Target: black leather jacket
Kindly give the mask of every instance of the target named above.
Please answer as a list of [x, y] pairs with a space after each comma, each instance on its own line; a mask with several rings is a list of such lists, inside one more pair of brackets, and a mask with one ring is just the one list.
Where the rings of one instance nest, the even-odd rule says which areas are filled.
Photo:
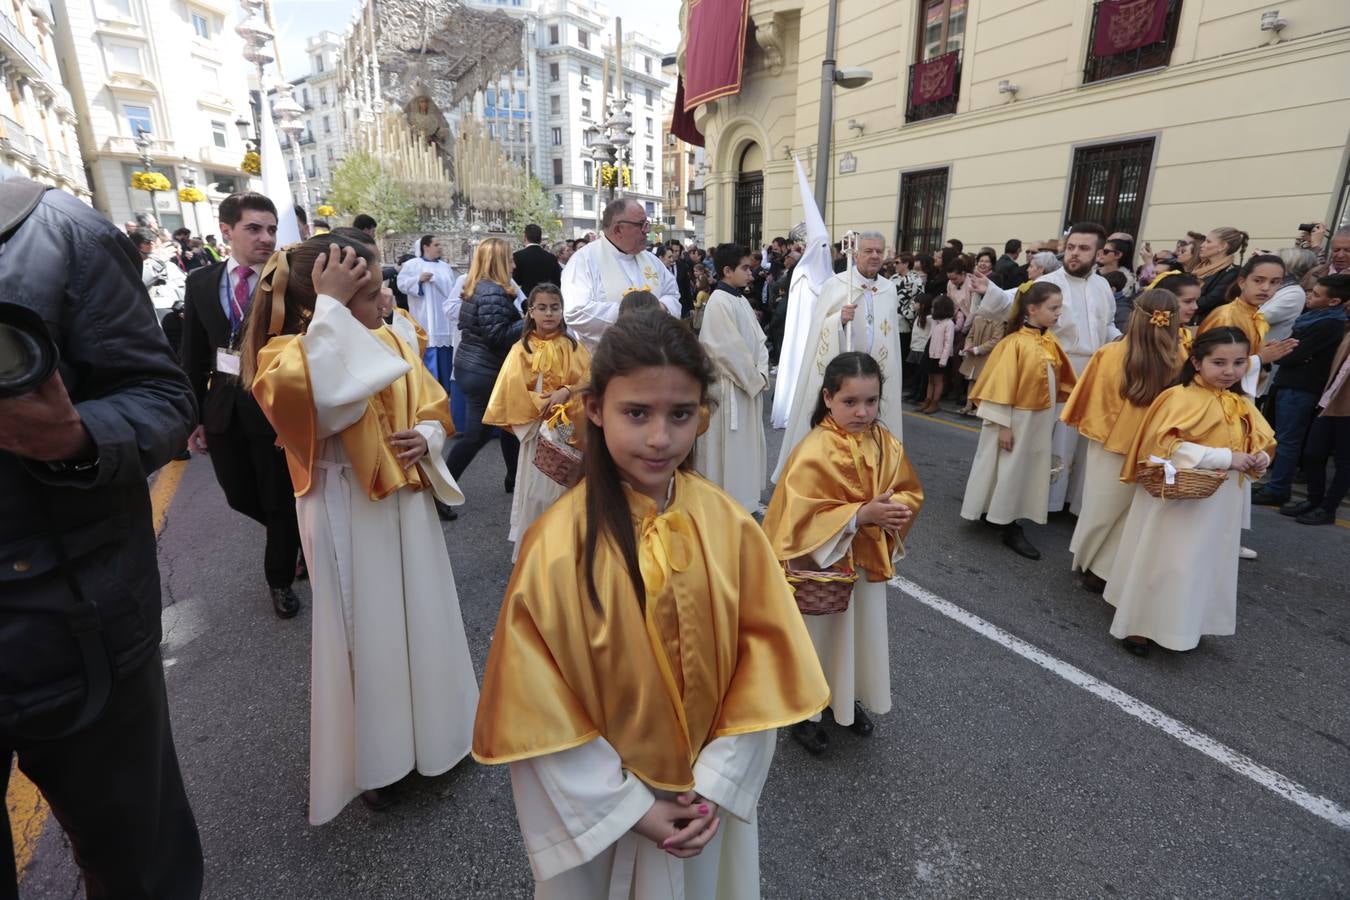
[[464, 301], [459, 314], [460, 342], [455, 354], [456, 372], [462, 371], [496, 376], [512, 346], [520, 337], [523, 321], [514, 304], [515, 298], [495, 282], [484, 280], [476, 285], [473, 297]]
[[[60, 474], [47, 465], [0, 451], [0, 735], [25, 732], [38, 714], [59, 732], [62, 721], [74, 720], [85, 694], [90, 657], [82, 657], [77, 633], [91, 634], [105, 657], [101, 679], [131, 672], [148, 659], [160, 642], [161, 594], [147, 478], [180, 449], [197, 415], [191, 392], [161, 329], [142, 281], [139, 255], [127, 237], [97, 212], [70, 195], [52, 189], [0, 249], [0, 299], [32, 308], [42, 316], [61, 353], [60, 376], [97, 449], [97, 466], [89, 472]], [[0, 181], [15, 175], [0, 167]]]

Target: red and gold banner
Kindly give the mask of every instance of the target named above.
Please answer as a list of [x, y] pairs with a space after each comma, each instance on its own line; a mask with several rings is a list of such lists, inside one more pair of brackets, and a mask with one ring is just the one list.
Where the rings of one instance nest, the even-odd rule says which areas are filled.
[[1098, 57], [1112, 56], [1162, 41], [1165, 34], [1167, 9], [1169, 0], [1099, 0], [1092, 53]]
[[705, 145], [704, 137], [699, 131], [695, 123], [693, 109], [687, 109], [684, 102], [685, 90], [684, 78], [681, 74], [677, 79], [677, 90], [672, 115], [671, 132], [678, 138], [688, 144], [701, 147]]
[[913, 66], [910, 90], [910, 107], [916, 107], [952, 96], [956, 88], [956, 68], [960, 53], [956, 50]]
[[741, 90], [748, 23], [748, 0], [688, 0], [685, 55], [682, 75], [685, 88], [683, 109], [689, 113], [700, 104], [737, 93]]

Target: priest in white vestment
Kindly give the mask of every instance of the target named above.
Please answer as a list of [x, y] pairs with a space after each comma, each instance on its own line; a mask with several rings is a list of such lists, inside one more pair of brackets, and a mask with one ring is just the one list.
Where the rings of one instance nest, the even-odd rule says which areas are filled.
[[[1094, 223], [1080, 223], [1072, 227], [1066, 241], [1062, 268], [1042, 275], [1037, 281], [1047, 281], [1060, 287], [1063, 297], [1063, 309], [1058, 324], [1050, 329], [1064, 350], [1077, 374], [1081, 374], [1094, 353], [1104, 345], [1122, 336], [1114, 321], [1116, 306], [1111, 286], [1094, 269], [1097, 253], [1105, 240], [1105, 229]], [[1087, 443], [1080, 440], [1076, 429], [1058, 420], [1064, 404], [1060, 403], [1055, 406], [1056, 423], [1051, 445], [1053, 477], [1048, 502], [1048, 512], [1061, 512], [1067, 501], [1076, 515], [1080, 507], [1086, 466]], [[1003, 290], [983, 275], [973, 274], [973, 291], [984, 295], [979, 308], [987, 314], [1006, 314], [1012, 308], [1015, 290]]]
[[564, 301], [564, 319], [574, 335], [593, 353], [606, 329], [617, 319], [619, 305], [626, 294], [637, 289], [651, 292], [674, 317], [681, 317], [680, 295], [676, 278], [655, 255], [645, 250], [650, 223], [640, 202], [622, 197], [606, 206], [602, 219], [603, 234], [576, 252], [563, 270], [561, 287]]
[[879, 232], [864, 232], [859, 236], [853, 272], [837, 273], [825, 282], [816, 301], [805, 345], [807, 355], [799, 366], [785, 433], [772, 479], [775, 483], [792, 451], [811, 429], [811, 417], [822, 387], [825, 368], [835, 356], [848, 351], [866, 352], [876, 360], [881, 368], [883, 383], [879, 420], [900, 440], [903, 422], [902, 360], [899, 347], [898, 296], [894, 283], [878, 277], [884, 257], [885, 239]]

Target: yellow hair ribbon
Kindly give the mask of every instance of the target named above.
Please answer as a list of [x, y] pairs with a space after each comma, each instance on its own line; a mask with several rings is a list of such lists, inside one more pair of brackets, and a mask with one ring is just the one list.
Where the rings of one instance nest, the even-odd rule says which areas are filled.
[[[1160, 328], [1165, 328], [1170, 325], [1171, 317], [1171, 310], [1155, 310], [1151, 313], [1149, 321], [1152, 326]], [[1140, 311], [1145, 311], [1141, 306]]]
[[257, 286], [255, 299], [265, 298], [269, 304], [269, 324], [267, 333], [269, 337], [281, 334], [284, 326], [285, 312], [285, 298], [289, 277], [289, 252], [295, 244], [274, 251], [265, 264]]
[[1146, 290], [1150, 290], [1156, 288], [1162, 281], [1171, 276], [1183, 274], [1182, 272], [1171, 269], [1167, 269], [1155, 276], [1151, 282], [1146, 286]]

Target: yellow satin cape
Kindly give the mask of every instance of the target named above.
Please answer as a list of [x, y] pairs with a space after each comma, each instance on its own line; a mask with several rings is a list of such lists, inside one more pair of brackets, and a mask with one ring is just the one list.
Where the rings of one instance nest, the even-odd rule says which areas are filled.
[[1170, 458], [1180, 443], [1187, 442], [1251, 454], [1260, 452], [1273, 453], [1276, 442], [1272, 428], [1248, 398], [1235, 392], [1217, 390], [1198, 377], [1189, 384], [1174, 386], [1161, 393], [1148, 410], [1126, 457], [1126, 463], [1122, 470], [1121, 481], [1133, 483], [1137, 466], [1151, 457]]
[[[1071, 363], [1052, 333], [1029, 326], [1024, 326], [999, 340], [969, 395], [972, 400], [996, 403], [1019, 409], [1034, 411], [1050, 408], [1054, 402], [1067, 400], [1077, 380]], [[1046, 362], [1055, 370], [1056, 398], [1050, 397]]]
[[1259, 308], [1250, 305], [1238, 298], [1214, 309], [1205, 318], [1197, 330], [1197, 336], [1218, 327], [1235, 327], [1242, 331], [1247, 337], [1250, 344], [1250, 354], [1254, 355], [1259, 353], [1269, 326]]
[[584, 481], [549, 508], [527, 532], [498, 618], [484, 676], [474, 732], [473, 755], [481, 763], [505, 763], [555, 753], [603, 736], [619, 754], [624, 768], [654, 788], [681, 792], [693, 786], [693, 765], [704, 746], [716, 737], [773, 729], [804, 720], [825, 708], [829, 689], [783, 573], [757, 523], [727, 495], [695, 474], [676, 472], [669, 509], [659, 515], [652, 500], [627, 490], [647, 597], [645, 616], [617, 548], [603, 540], [597, 550], [595, 580], [603, 611], [597, 611], [587, 592], [583, 552], [586, 527]]
[[[377, 501], [408, 485], [417, 491], [430, 486], [419, 464], [405, 470], [388, 441], [393, 433], [410, 429], [419, 421], [440, 421], [448, 438], [455, 433], [449, 414], [447, 394], [422, 362], [420, 354], [396, 336], [388, 326], [382, 326], [371, 333], [410, 366], [410, 372], [367, 400], [364, 416], [339, 434], [357, 480], [372, 501]], [[252, 392], [276, 432], [278, 444], [284, 449], [296, 497], [302, 496], [310, 490], [317, 443], [314, 404], [307, 361], [299, 334], [275, 336], [260, 350]]]
[[1105, 345], [1094, 353], [1074, 387], [1061, 414], [1061, 420], [1074, 427], [1084, 436], [1101, 444], [1106, 451], [1119, 454], [1128, 453], [1149, 407], [1135, 404], [1121, 395], [1125, 377], [1126, 340], [1120, 340]]
[[[571, 340], [560, 333], [547, 338], [530, 335], [531, 352], [526, 354], [523, 342], [519, 342], [512, 347], [498, 375], [483, 418], [485, 424], [508, 427], [530, 423], [543, 416], [548, 395], [562, 387], [570, 388], [574, 397], [579, 393], [579, 388], [589, 377], [590, 356], [587, 350], [579, 343], [574, 347]], [[542, 391], [534, 391], [541, 373], [543, 377]]]
[[[917, 514], [924, 501], [924, 490], [899, 440], [878, 423], [856, 436], [843, 430], [828, 415], [793, 449], [773, 494], [763, 525], [778, 561], [785, 563], [814, 552], [845, 528], [865, 503], [888, 491], [895, 491], [892, 500], [910, 507]], [[868, 581], [885, 581], [894, 575], [892, 557], [911, 527], [892, 532], [874, 524], [861, 527], [852, 539], [851, 550], [854, 566], [865, 574]]]
[[1189, 359], [1195, 340], [1195, 327], [1182, 325], [1178, 330], [1179, 350], [1181, 363], [1184, 364]]

